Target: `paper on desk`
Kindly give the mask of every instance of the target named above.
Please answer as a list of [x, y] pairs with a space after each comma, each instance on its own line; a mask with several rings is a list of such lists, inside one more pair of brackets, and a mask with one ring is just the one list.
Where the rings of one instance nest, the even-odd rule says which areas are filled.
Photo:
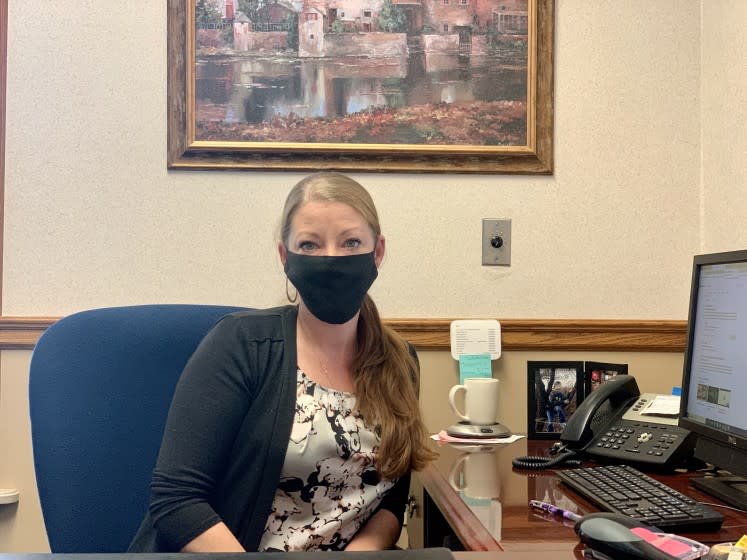
[[650, 403], [647, 407], [642, 410], [640, 414], [647, 415], [678, 416], [680, 409], [680, 396], [666, 395], [657, 395]]
[[458, 438], [449, 435], [443, 430], [437, 434], [433, 434], [431, 438], [437, 441], [441, 441], [451, 443], [480, 444], [488, 444], [511, 443], [516, 441], [524, 437], [523, 435], [513, 435], [503, 438]]

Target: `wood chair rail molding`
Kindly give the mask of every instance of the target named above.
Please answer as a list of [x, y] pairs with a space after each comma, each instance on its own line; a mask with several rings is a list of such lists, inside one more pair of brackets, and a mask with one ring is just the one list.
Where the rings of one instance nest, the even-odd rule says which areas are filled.
[[[500, 319], [502, 350], [557, 351], [566, 350], [573, 351], [674, 352], [684, 352], [687, 321], [632, 320], [577, 320], [555, 319]], [[427, 349], [450, 349], [449, 332], [451, 319], [389, 319], [387, 323], [418, 348]]]
[[[518, 351], [609, 351], [632, 352], [684, 352], [687, 321], [629, 320], [576, 320], [554, 319], [500, 319], [502, 334], [502, 349]], [[451, 319], [384, 319], [386, 323], [419, 349], [430, 350], [446, 350], [450, 349], [449, 334]], [[58, 318], [48, 317], [0, 317], [0, 350], [21, 349], [32, 349], [39, 337]]]

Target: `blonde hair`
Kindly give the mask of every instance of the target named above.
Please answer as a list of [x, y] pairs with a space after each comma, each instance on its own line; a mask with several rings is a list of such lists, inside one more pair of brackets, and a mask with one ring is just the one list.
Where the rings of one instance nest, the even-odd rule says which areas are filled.
[[[419, 368], [410, 347], [393, 329], [383, 324], [373, 300], [367, 294], [363, 302], [357, 328], [358, 349], [352, 364], [354, 386], [358, 410], [369, 425], [374, 427], [380, 437], [377, 466], [382, 476], [389, 478], [399, 477], [413, 470], [421, 470], [437, 455], [428, 447], [428, 434], [421, 415], [418, 398], [419, 384]], [[379, 218], [371, 196], [361, 185], [346, 175], [333, 172], [322, 172], [308, 176], [295, 185], [288, 194], [282, 214], [280, 239], [287, 247], [294, 213], [305, 203], [311, 201], [341, 202], [356, 210], [366, 221], [376, 239], [381, 233]]]

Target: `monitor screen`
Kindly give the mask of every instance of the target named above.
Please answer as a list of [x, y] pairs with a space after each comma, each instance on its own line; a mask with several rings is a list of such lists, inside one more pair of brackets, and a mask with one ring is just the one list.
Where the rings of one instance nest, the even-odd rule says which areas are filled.
[[681, 409], [679, 424], [697, 434], [695, 456], [719, 469], [729, 471], [721, 476], [710, 477], [693, 482], [696, 486], [727, 501], [722, 495], [736, 495], [740, 507], [747, 507], [747, 480], [740, 477], [747, 477], [747, 400], [747, 250], [694, 256], [687, 337], [683, 375]]

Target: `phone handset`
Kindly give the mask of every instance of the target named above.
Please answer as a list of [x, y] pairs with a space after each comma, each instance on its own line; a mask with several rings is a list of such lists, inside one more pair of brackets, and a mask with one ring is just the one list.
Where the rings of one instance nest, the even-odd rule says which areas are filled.
[[579, 451], [586, 449], [600, 429], [605, 428], [614, 417], [621, 417], [624, 411], [640, 393], [636, 380], [632, 375], [620, 375], [603, 383], [584, 400], [568, 421], [560, 437], [561, 442], [568, 448]]

